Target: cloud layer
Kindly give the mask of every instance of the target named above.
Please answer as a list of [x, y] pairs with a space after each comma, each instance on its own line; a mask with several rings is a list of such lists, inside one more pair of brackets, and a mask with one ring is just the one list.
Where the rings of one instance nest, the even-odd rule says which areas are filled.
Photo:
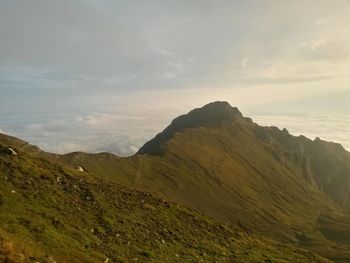
[[320, 132], [332, 140], [340, 139], [346, 144], [346, 135], [341, 136], [341, 126], [349, 123], [335, 116], [350, 116], [350, 70], [350, 2], [346, 0], [297, 0], [291, 1], [261, 0], [225, 0], [221, 1], [201, 0], [181, 0], [177, 1], [159, 0], [140, 1], [134, 0], [63, 0], [57, 1], [27, 0], [0, 1], [0, 127], [6, 132], [22, 137], [50, 151], [63, 152], [78, 150], [94, 151], [107, 150], [124, 155], [130, 154], [177, 115], [214, 100], [226, 100], [253, 116], [266, 114], [266, 123], [274, 123], [274, 113], [282, 111], [291, 125], [281, 119], [279, 126], [294, 127], [296, 132], [309, 133], [308, 128], [303, 129], [290, 119], [296, 111], [304, 113], [299, 117], [334, 114], [335, 118], [329, 117], [330, 125]]
[[162, 117], [159, 113], [155, 116], [145, 116], [144, 112], [142, 118], [136, 112], [114, 112], [112, 113], [70, 114], [47, 114], [39, 116], [36, 114], [29, 114], [13, 115], [8, 119], [1, 115], [0, 121], [0, 125], [3, 129], [1, 131], [23, 139], [37, 145], [41, 148], [46, 151], [58, 153], [66, 153], [74, 151], [97, 152], [110, 152], [122, 156], [132, 155], [148, 140], [165, 125]]
[[[207, 0], [201, 1], [133, 1], [86, 0], [70, 1], [66, 0], [50, 2], [42, 0], [25, 1], [13, 0], [0, 2], [0, 35], [2, 40], [0, 44], [0, 83], [2, 91], [8, 96], [32, 96], [50, 97], [60, 94], [72, 96], [85, 96], [93, 94], [118, 95], [142, 90], [161, 89], [211, 88], [213, 92], [221, 88], [233, 88], [238, 85], [259, 84], [265, 83], [274, 84], [306, 83], [333, 78], [336, 85], [328, 89], [344, 88], [349, 79], [348, 73], [350, 56], [349, 2], [344, 0], [324, 1], [320, 0], [312, 1], [223, 1], [219, 3]], [[341, 78], [347, 75], [347, 82]]]
[[[145, 108], [142, 112], [138, 111], [124, 111], [105, 113], [77, 114], [47, 114], [43, 116], [28, 114], [18, 115], [12, 116], [8, 119], [0, 115], [0, 125], [3, 129], [0, 132], [5, 132], [23, 139], [37, 145], [41, 148], [46, 151], [64, 154], [72, 151], [99, 152], [110, 152], [120, 156], [128, 156], [134, 154], [142, 145], [156, 134], [161, 131], [169, 124], [174, 113], [170, 109], [161, 111], [147, 111]], [[319, 137], [326, 140], [342, 143], [345, 148], [350, 150], [350, 120], [349, 115], [329, 114], [310, 114], [300, 112], [288, 115], [281, 113], [279, 114], [273, 113], [256, 112], [251, 114], [258, 124], [265, 126], [277, 126], [281, 128], [286, 128], [294, 135], [298, 135], [302, 134], [312, 139]], [[173, 109], [176, 112], [181, 111]]]

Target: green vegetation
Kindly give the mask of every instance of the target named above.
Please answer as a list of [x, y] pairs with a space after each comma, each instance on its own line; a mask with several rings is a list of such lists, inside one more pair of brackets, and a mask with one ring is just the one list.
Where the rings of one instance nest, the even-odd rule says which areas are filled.
[[[318, 140], [312, 141], [302, 136], [294, 137], [286, 131], [273, 127], [261, 127], [241, 115], [238, 109], [230, 107], [227, 103], [217, 102], [195, 110], [174, 120], [171, 125], [140, 149], [140, 153], [124, 159], [108, 153], [93, 154], [73, 153], [62, 156], [45, 153], [23, 141], [4, 135], [0, 135], [0, 175], [0, 258], [15, 262], [55, 262], [257, 262], [329, 262], [314, 254], [320, 255], [338, 262], [350, 262], [350, 154], [339, 145]], [[12, 148], [19, 155], [12, 155], [8, 148]], [[77, 171], [76, 166], [82, 166], [85, 172]]]
[[236, 227], [219, 224], [207, 217], [144, 191], [135, 190], [112, 181], [86, 172], [81, 172], [56, 160], [54, 156], [34, 151], [29, 146], [23, 147], [15, 141], [10, 145], [19, 155], [0, 154], [0, 262], [181, 262], [326, 262], [328, 261], [306, 251], [277, 243], [252, 234]]
[[124, 184], [153, 192], [212, 217], [223, 223], [238, 224], [245, 228], [276, 240], [309, 249], [329, 258], [342, 262], [350, 262], [349, 226], [333, 216], [331, 220], [319, 220], [335, 214], [344, 214], [341, 218], [348, 216], [350, 201], [348, 193], [350, 192], [350, 154], [337, 144], [325, 142], [318, 139], [314, 141], [302, 136], [297, 137], [275, 127], [261, 127], [241, 115], [238, 110], [223, 102], [216, 102], [195, 110], [174, 120], [171, 125], [140, 149], [139, 154], [128, 158], [122, 158], [107, 154], [92, 155], [81, 153], [74, 153], [59, 157], [69, 164], [78, 164], [97, 175]]

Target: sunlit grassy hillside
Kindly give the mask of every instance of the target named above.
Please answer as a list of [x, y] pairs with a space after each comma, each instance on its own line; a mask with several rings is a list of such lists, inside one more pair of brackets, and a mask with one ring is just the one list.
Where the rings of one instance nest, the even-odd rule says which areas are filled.
[[248, 118], [244, 118], [237, 109], [224, 102], [215, 102], [193, 111], [174, 120], [171, 125], [140, 149], [139, 153], [129, 158], [121, 158], [105, 153], [94, 155], [79, 153], [72, 153], [60, 158], [71, 164], [78, 164], [90, 171], [111, 180], [157, 193], [169, 199], [208, 215], [224, 223], [238, 224], [245, 228], [259, 233], [273, 239], [307, 248], [340, 262], [350, 261], [349, 225], [342, 222], [348, 217], [350, 182], [350, 154], [337, 144], [325, 142], [319, 139], [313, 141], [302, 136], [294, 137], [285, 130], [281, 130], [275, 127], [261, 127]]
[[[140, 191], [117, 183], [113, 180], [85, 171], [78, 171], [76, 167], [67, 165], [55, 160], [53, 155], [43, 153], [19, 140], [1, 135], [0, 169], [0, 262], [208, 262], [328, 262], [309, 252], [275, 242], [233, 226], [223, 225], [208, 217], [145, 191]], [[10, 146], [18, 155], [6, 151]]]

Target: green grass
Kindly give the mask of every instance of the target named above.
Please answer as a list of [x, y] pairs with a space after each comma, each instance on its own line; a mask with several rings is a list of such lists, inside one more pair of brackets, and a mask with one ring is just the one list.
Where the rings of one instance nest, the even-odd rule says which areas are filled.
[[234, 227], [221, 224], [199, 213], [144, 191], [136, 190], [118, 183], [113, 180], [86, 172], [77, 172], [74, 168], [48, 157], [18, 148], [19, 156], [0, 155], [0, 261], [9, 262], [88, 262], [103, 262], [108, 258], [110, 262], [194, 262], [328, 262], [309, 252], [275, 242]]
[[[288, 245], [306, 249], [340, 262], [350, 262], [350, 227], [348, 223], [350, 207], [348, 195], [350, 188], [350, 154], [338, 144], [325, 142], [318, 139], [313, 141], [302, 136], [296, 137], [275, 127], [260, 127], [241, 115], [237, 109], [229, 107], [228, 103], [215, 103], [178, 118], [162, 133], [140, 150], [140, 154], [127, 158], [121, 158], [108, 153], [95, 154], [73, 153], [62, 156], [42, 152], [22, 141], [0, 134], [0, 144], [12, 147], [21, 154], [17, 157], [1, 155], [2, 184], [0, 189], [1, 229], [5, 235], [33, 242], [44, 255], [53, 255], [53, 251], [65, 248], [60, 253], [68, 258], [75, 254], [78, 259], [99, 260], [108, 257], [116, 261], [129, 261], [134, 259], [156, 261], [194, 261], [203, 260], [223, 262], [227, 261], [260, 262], [271, 260], [275, 262], [296, 262], [297, 255], [292, 254]], [[78, 164], [88, 172], [81, 173], [73, 169]], [[270, 241], [271, 239], [288, 244], [285, 248]], [[171, 201], [163, 203], [161, 196]], [[250, 232], [257, 234], [259, 238], [249, 235]], [[219, 231], [221, 223], [226, 231]], [[238, 230], [235, 225], [248, 232]], [[268, 239], [262, 242], [261, 236]]]
[[349, 205], [348, 194], [350, 190], [350, 154], [339, 145], [318, 140], [313, 141], [301, 136], [296, 138], [285, 131], [274, 127], [261, 127], [235, 113], [233, 118], [216, 121], [215, 116], [208, 122], [203, 114], [197, 111], [194, 115], [190, 114], [182, 116], [171, 124], [164, 132], [149, 143], [142, 149], [142, 153], [128, 158], [122, 158], [107, 154], [92, 155], [81, 153], [75, 153], [58, 157], [70, 164], [78, 164], [97, 175], [110, 180], [155, 193], [214, 218], [223, 223], [238, 224], [247, 229], [276, 240], [312, 250], [325, 256], [338, 260], [338, 256], [350, 262], [350, 247], [348, 243], [348, 236], [342, 237], [339, 232], [348, 233], [350, 226], [336, 219], [328, 221], [321, 226], [319, 222], [319, 214], [345, 213], [348, 217]]

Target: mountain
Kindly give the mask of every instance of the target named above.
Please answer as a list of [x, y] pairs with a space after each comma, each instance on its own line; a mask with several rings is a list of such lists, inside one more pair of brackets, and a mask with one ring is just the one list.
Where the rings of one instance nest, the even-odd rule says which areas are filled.
[[167, 127], [164, 131], [158, 134], [155, 138], [148, 142], [142, 147], [140, 149], [137, 153], [144, 154], [153, 154], [160, 153], [162, 145], [174, 136], [174, 134], [183, 130], [191, 128], [202, 127], [200, 126], [216, 125], [224, 123], [229, 123], [242, 119], [242, 115], [237, 108], [232, 107], [226, 102], [214, 102], [208, 104], [201, 108], [195, 109], [188, 114], [180, 116], [172, 121], [171, 125]]
[[311, 140], [303, 136], [294, 137], [285, 129], [281, 130], [275, 127], [261, 127], [248, 118], [243, 117], [237, 108], [231, 107], [227, 102], [214, 102], [181, 116], [173, 121], [166, 129], [142, 147], [136, 155], [126, 158], [122, 158], [106, 153], [95, 154], [73, 153], [56, 157], [70, 165], [78, 165], [101, 178], [153, 193], [200, 212], [225, 224], [236, 225], [272, 239], [304, 248], [339, 262], [350, 262], [350, 216], [349, 212], [350, 178], [350, 154], [339, 144], [323, 141], [319, 139]]
[[[43, 152], [25, 142], [12, 137], [0, 134], [0, 262], [172, 262], [331, 262], [308, 251], [273, 241], [235, 226], [222, 224], [204, 215], [146, 191], [142, 191], [119, 183], [115, 180], [87, 171], [81, 167], [73, 166], [62, 162], [59, 156]], [[104, 159], [112, 158], [112, 155], [103, 154]]]

